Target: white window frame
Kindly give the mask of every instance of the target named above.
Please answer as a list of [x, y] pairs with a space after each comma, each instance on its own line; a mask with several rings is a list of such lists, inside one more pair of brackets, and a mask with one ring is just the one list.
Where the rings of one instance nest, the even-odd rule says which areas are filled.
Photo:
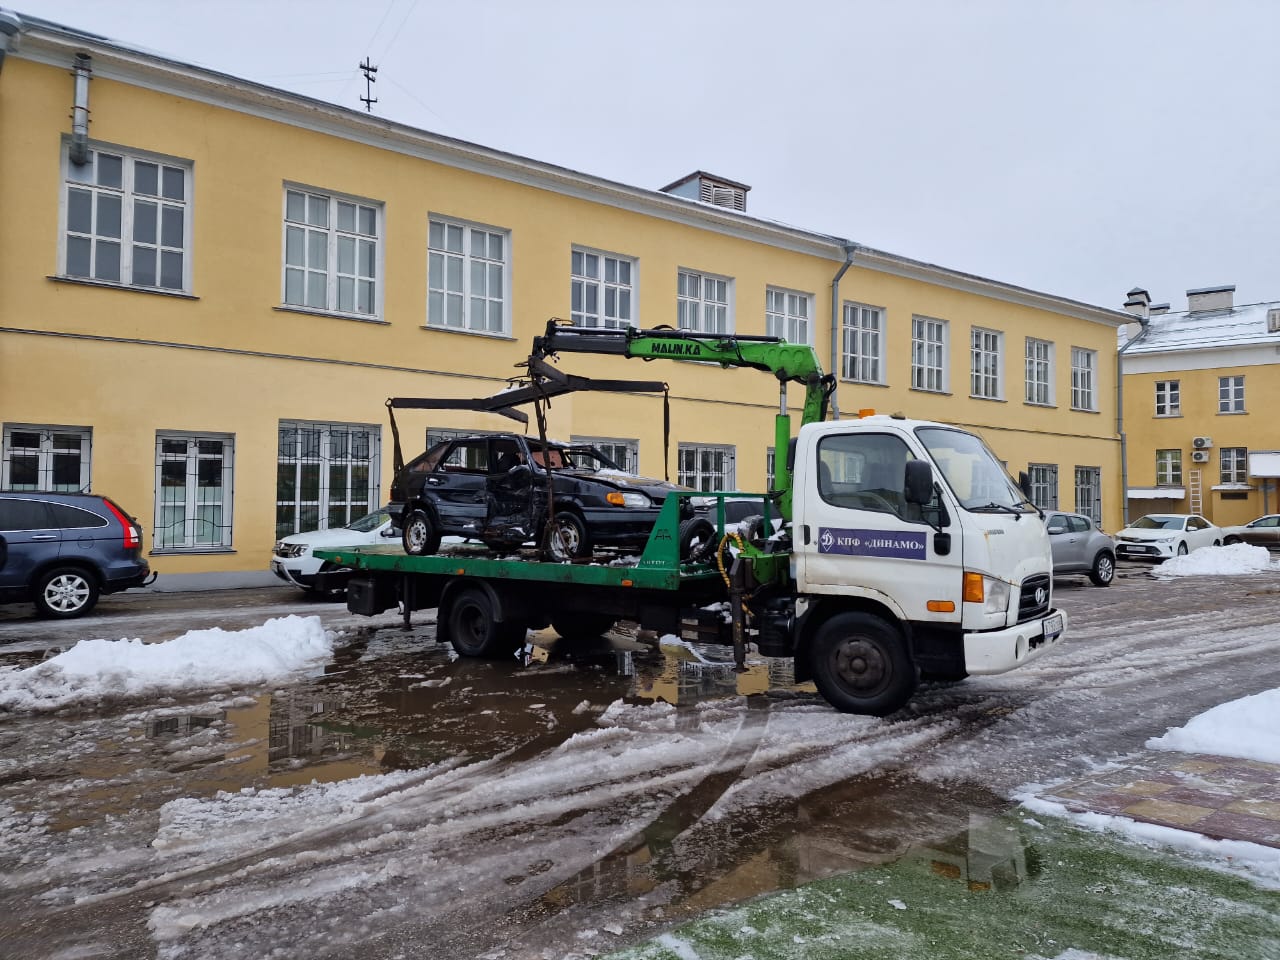
[[1073, 346], [1071, 350], [1072, 366], [1072, 409], [1081, 411], [1096, 412], [1097, 408], [1095, 376], [1097, 369], [1097, 352], [1091, 349]]
[[1028, 336], [1025, 340], [1025, 365], [1024, 376], [1025, 386], [1024, 403], [1040, 406], [1054, 406], [1056, 401], [1054, 385], [1055, 349], [1054, 342]]
[[1030, 498], [1033, 504], [1043, 510], [1058, 510], [1058, 464], [1033, 463], [1028, 465], [1028, 475], [1030, 480], [1031, 494]]
[[[179, 431], [159, 431], [156, 436], [153, 553], [223, 552], [232, 548], [234, 485], [234, 436], [227, 434], [210, 434]], [[221, 495], [217, 502], [201, 498], [200, 463], [215, 457], [221, 460]], [[181, 461], [185, 467], [182, 499], [172, 501], [166, 497], [163, 479], [163, 464]], [[172, 526], [164, 520], [166, 508], [180, 503], [183, 508], [182, 535], [176, 541], [163, 531]], [[216, 505], [221, 511], [219, 522], [215, 525], [216, 537], [203, 535], [199, 510]], [[165, 451], [165, 443], [180, 443], [186, 445], [183, 453]], [[219, 452], [202, 449], [202, 445], [219, 445]]]
[[[510, 279], [511, 255], [511, 231], [498, 227], [474, 223], [442, 215], [430, 214], [428, 222], [428, 296], [426, 325], [428, 329], [502, 337], [511, 337]], [[456, 322], [449, 318], [449, 305], [457, 301]], [[452, 242], [456, 230], [460, 241], [457, 246]], [[478, 252], [475, 243], [482, 241], [483, 250]], [[453, 277], [453, 263], [458, 275]], [[477, 283], [482, 278], [483, 288]]]
[[1182, 486], [1183, 482], [1182, 463], [1182, 450], [1175, 448], [1156, 449], [1156, 468], [1155, 477], [1157, 486]]
[[1176, 417], [1181, 416], [1180, 403], [1180, 380], [1174, 380], [1155, 381], [1155, 417]]
[[766, 335], [780, 337], [791, 343], [813, 345], [813, 295], [780, 287], [766, 286]]
[[1245, 375], [1219, 376], [1219, 413], [1245, 413]]
[[1249, 483], [1247, 447], [1222, 447], [1220, 451], [1220, 485], [1243, 485]]
[[[82, 427], [5, 423], [3, 430], [3, 449], [0, 458], [0, 491], [53, 490], [71, 492], [89, 492], [91, 481], [92, 428]], [[15, 487], [12, 474], [12, 464], [15, 456], [35, 457], [38, 481], [34, 486], [23, 484]], [[58, 458], [73, 455], [79, 459], [78, 483], [73, 486], [69, 484], [54, 484], [53, 479], [55, 462]], [[35, 447], [14, 445], [14, 434], [36, 433], [39, 441]]]
[[382, 315], [383, 231], [383, 204], [376, 201], [286, 182], [283, 193], [281, 302], [286, 307], [375, 320]]
[[[703, 491], [727, 491], [736, 489], [735, 473], [736, 447], [732, 445], [689, 443], [678, 443], [678, 483]], [[717, 458], [722, 458], [718, 469], [712, 462]]]
[[[344, 526], [377, 509], [380, 485], [380, 427], [368, 424], [282, 420], [277, 424], [276, 537]], [[316, 466], [316, 497], [303, 497], [307, 466]], [[364, 498], [359, 497], [353, 487], [353, 477], [362, 465], [367, 470]], [[335, 469], [344, 473], [345, 498], [335, 496], [333, 477]], [[292, 498], [282, 497], [282, 484], [286, 471], [292, 472]], [[292, 508], [292, 522], [282, 521], [284, 508]]]
[[1003, 399], [1003, 367], [1004, 337], [1003, 332], [981, 327], [971, 327], [971, 397], [983, 399], [998, 400]]
[[1101, 468], [1096, 466], [1075, 466], [1075, 512], [1089, 517], [1096, 523], [1101, 523], [1102, 516], [1101, 501], [1102, 494], [1101, 475]]
[[622, 329], [638, 325], [638, 262], [635, 258], [574, 245], [571, 249], [571, 321], [576, 326]]
[[842, 340], [841, 377], [844, 381], [878, 384], [885, 384], [885, 347], [884, 308], [845, 300], [842, 311]]
[[639, 474], [639, 440], [631, 438], [598, 437], [571, 435], [571, 443], [594, 446], [616, 463], [626, 473]]
[[912, 316], [911, 389], [945, 394], [949, 389], [949, 365], [947, 361], [949, 349], [949, 321], [923, 316]]
[[730, 334], [734, 332], [734, 282], [731, 278], [679, 267], [677, 281], [677, 328], [703, 333]]
[[[61, 156], [62, 187], [60, 196], [58, 270], [59, 277], [139, 290], [191, 294], [192, 286], [193, 165], [191, 161], [96, 141], [89, 141], [89, 161], [81, 166], [70, 162], [70, 138], [64, 137]], [[151, 283], [133, 281], [141, 250], [156, 258], [155, 274]], [[138, 192], [139, 165], [157, 165], [157, 194]], [[87, 194], [90, 206], [88, 229], [71, 229], [70, 218], [81, 202], [71, 194]], [[72, 273], [72, 240], [89, 243], [88, 271]], [[102, 163], [105, 157], [120, 159], [120, 184], [96, 182], [107, 173]], [[161, 285], [166, 270], [165, 261], [180, 256], [179, 283]], [[154, 238], [144, 234], [146, 218], [139, 216], [142, 205], [154, 205], [156, 222]], [[164, 223], [175, 215], [181, 215], [180, 243], [175, 243], [174, 228]], [[100, 276], [111, 262], [110, 250], [114, 247], [117, 260], [116, 277]], [[181, 196], [172, 196], [174, 185], [180, 185]], [[111, 206], [118, 204], [118, 215], [111, 215]], [[111, 232], [118, 219], [118, 236]]]

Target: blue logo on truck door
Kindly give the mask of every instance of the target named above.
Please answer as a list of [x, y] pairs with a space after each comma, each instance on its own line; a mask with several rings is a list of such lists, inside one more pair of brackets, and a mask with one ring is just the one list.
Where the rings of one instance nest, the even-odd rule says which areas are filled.
[[819, 553], [898, 558], [926, 560], [926, 537], [925, 533], [855, 529], [828, 528], [820, 527], [818, 541]]

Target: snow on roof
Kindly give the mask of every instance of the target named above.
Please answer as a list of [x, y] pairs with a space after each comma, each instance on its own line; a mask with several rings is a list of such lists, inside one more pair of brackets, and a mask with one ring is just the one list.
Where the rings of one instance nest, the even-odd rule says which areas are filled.
[[1162, 314], [1149, 318], [1145, 332], [1124, 351], [1127, 356], [1220, 347], [1224, 348], [1259, 345], [1280, 345], [1280, 332], [1268, 332], [1267, 315], [1270, 309], [1280, 309], [1280, 302], [1266, 302], [1219, 309]]

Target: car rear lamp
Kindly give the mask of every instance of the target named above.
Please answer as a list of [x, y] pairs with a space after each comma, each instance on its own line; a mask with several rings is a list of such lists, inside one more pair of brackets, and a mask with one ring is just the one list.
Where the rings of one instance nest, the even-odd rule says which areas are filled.
[[137, 548], [141, 546], [141, 531], [110, 499], [104, 498], [104, 503], [113, 515], [120, 523], [124, 530], [123, 546], [127, 549]]

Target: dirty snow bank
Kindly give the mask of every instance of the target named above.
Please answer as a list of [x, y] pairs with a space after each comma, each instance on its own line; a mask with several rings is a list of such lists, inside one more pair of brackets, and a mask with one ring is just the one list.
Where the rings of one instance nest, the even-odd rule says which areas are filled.
[[332, 654], [334, 635], [323, 630], [319, 616], [273, 618], [260, 626], [233, 632], [216, 628], [191, 631], [165, 643], [145, 644], [139, 639], [85, 640], [59, 655], [30, 668], [0, 670], [0, 710], [19, 711], [53, 710], [78, 702], [91, 702], [114, 697], [150, 697], [189, 690], [264, 683], [326, 660]]
[[1163, 736], [1149, 739], [1145, 746], [1153, 749], [1217, 755], [1280, 764], [1280, 688], [1222, 704], [1194, 717], [1183, 726], [1169, 729]]
[[1201, 548], [1188, 554], [1167, 560], [1153, 568], [1152, 575], [1159, 577], [1171, 577], [1201, 575], [1234, 575], [1258, 573], [1273, 567], [1272, 557], [1266, 548], [1243, 543], [1218, 547]]

